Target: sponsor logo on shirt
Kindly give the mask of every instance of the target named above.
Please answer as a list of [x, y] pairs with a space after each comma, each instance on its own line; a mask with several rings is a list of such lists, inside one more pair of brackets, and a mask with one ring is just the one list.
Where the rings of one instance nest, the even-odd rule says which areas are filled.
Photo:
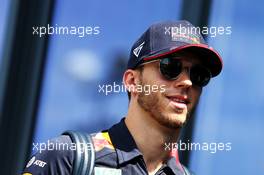
[[32, 164], [40, 167], [43, 168], [47, 163], [41, 160], [36, 160], [36, 158], [34, 155], [29, 161], [26, 166], [26, 168], [29, 168]]
[[92, 137], [94, 145], [95, 151], [99, 151], [103, 149], [104, 148], [114, 149], [114, 147], [109, 136], [108, 132], [101, 132], [103, 133], [98, 133], [93, 137]]
[[36, 165], [43, 168], [46, 164], [46, 162], [40, 160], [36, 160], [34, 163], [34, 165]]
[[30, 167], [34, 162], [35, 160], [35, 156], [33, 156], [29, 161], [26, 166], [26, 168]]
[[95, 167], [94, 170], [94, 174], [97, 175], [122, 175], [122, 173], [121, 169], [110, 168], [100, 167]]

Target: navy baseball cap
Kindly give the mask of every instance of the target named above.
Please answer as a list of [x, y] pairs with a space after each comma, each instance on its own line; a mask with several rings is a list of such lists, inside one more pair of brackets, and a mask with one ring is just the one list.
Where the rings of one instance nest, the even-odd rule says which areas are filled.
[[130, 52], [130, 57], [127, 65], [127, 69], [136, 69], [140, 64], [165, 57], [178, 52], [183, 51], [189, 51], [194, 54], [198, 55], [202, 62], [211, 72], [213, 77], [217, 76], [221, 72], [223, 65], [222, 60], [219, 54], [211, 47], [206, 43], [197, 27], [193, 26], [189, 21], [183, 20], [181, 21], [171, 21], [158, 23], [151, 25], [133, 45]]

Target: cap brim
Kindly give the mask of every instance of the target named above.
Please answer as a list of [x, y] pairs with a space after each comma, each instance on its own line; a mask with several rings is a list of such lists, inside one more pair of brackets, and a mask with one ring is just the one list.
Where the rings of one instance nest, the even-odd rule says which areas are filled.
[[144, 61], [148, 61], [159, 58], [164, 57], [177, 52], [184, 51], [189, 51], [198, 55], [202, 62], [211, 72], [213, 77], [217, 76], [221, 71], [223, 66], [223, 64], [221, 56], [212, 48], [204, 44], [189, 44], [187, 45], [181, 46], [176, 48], [172, 48], [164, 49], [150, 56], [143, 58]]

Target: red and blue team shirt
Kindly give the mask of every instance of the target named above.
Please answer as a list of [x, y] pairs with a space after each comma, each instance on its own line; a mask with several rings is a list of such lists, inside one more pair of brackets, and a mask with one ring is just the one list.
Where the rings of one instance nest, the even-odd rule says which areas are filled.
[[[148, 175], [147, 168], [143, 158], [142, 154], [137, 147], [135, 142], [126, 125], [123, 118], [120, 122], [114, 125], [110, 128], [101, 132], [95, 134], [91, 134], [95, 151], [95, 165], [94, 174], [97, 175], [103, 174], [116, 175]], [[50, 149], [39, 152], [32, 156], [25, 168], [22, 174], [25, 175], [70, 175], [72, 174], [75, 150], [71, 149]], [[171, 155], [167, 162], [156, 173], [156, 175], [184, 175], [185, 173], [183, 167], [179, 161], [178, 156], [178, 152], [174, 150], [171, 153]], [[55, 145], [68, 145], [72, 144], [70, 137], [66, 135], [62, 135], [49, 141]]]

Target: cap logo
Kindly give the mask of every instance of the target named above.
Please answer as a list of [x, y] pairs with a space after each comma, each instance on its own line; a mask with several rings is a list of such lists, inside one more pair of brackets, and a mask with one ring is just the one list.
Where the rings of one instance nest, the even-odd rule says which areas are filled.
[[145, 42], [145, 41], [142, 43], [137, 47], [133, 50], [134, 55], [137, 57], [138, 57], [142, 49]]
[[165, 35], [170, 35], [171, 37], [171, 41], [177, 41], [189, 43], [194, 44], [200, 44], [201, 42], [199, 36], [199, 32], [200, 32], [199, 28], [195, 27], [186, 26], [182, 26], [180, 23], [180, 26], [169, 27], [165, 27]]
[[182, 27], [180, 23], [180, 27], [171, 27], [171, 37], [172, 41], [178, 41], [190, 43], [195, 44], [200, 44], [200, 40], [198, 35], [197, 37], [197, 32], [195, 27], [194, 30], [195, 28], [194, 32], [193, 29], [189, 27]]

